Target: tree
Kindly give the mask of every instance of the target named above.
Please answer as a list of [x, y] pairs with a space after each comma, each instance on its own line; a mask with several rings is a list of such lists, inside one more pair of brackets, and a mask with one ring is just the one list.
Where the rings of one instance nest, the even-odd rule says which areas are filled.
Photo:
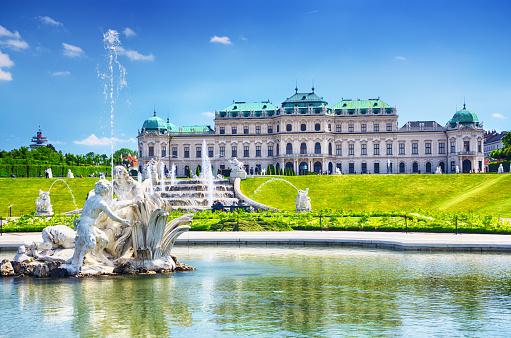
[[509, 147], [511, 146], [511, 132], [509, 132], [505, 134], [502, 138], [502, 143], [504, 144], [504, 148]]

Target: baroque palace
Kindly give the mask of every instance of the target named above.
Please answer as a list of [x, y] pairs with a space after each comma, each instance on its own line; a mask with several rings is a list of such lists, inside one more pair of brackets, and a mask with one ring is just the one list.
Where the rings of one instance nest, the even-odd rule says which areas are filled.
[[[139, 169], [153, 157], [161, 158], [168, 169], [175, 163], [177, 176], [184, 176], [201, 164], [202, 152], [207, 152], [214, 170], [229, 168], [229, 159], [237, 158], [244, 163], [247, 173], [256, 174], [271, 165], [281, 168], [292, 168], [298, 174], [302, 175], [310, 171], [321, 173], [363, 174], [434, 173], [439, 166], [444, 173], [483, 171], [484, 151], [484, 130], [476, 115], [464, 106], [443, 126], [434, 121], [409, 121], [399, 128], [397, 110], [379, 99], [359, 100], [343, 100], [332, 107], [314, 92], [300, 93], [295, 87], [295, 93], [278, 107], [267, 101], [254, 103], [236, 102], [219, 111], [215, 111], [214, 129], [209, 126], [188, 126], [178, 127], [154, 115], [145, 121], [138, 135]], [[204, 139], [206, 146], [203, 150]]]

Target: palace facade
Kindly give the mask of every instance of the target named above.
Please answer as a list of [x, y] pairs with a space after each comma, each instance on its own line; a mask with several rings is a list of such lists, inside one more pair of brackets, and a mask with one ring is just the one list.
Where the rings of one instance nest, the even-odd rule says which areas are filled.
[[[439, 166], [444, 173], [483, 171], [484, 151], [484, 130], [476, 115], [463, 106], [445, 125], [432, 121], [410, 121], [399, 127], [396, 107], [391, 107], [379, 98], [366, 100], [343, 100], [332, 106], [316, 94], [313, 87], [310, 93], [299, 93], [298, 89], [278, 107], [267, 101], [253, 103], [235, 102], [220, 111], [215, 111], [214, 128], [207, 126], [189, 126], [177, 127], [155, 115], [145, 121], [138, 134], [139, 168], [153, 157], [161, 158], [168, 168], [174, 163], [177, 168], [177, 176], [181, 176], [201, 165], [202, 151], [207, 152], [215, 172], [219, 169], [229, 168], [228, 160], [236, 157], [243, 162], [248, 173], [257, 173], [271, 165], [281, 168], [292, 168], [298, 174], [302, 175], [310, 171], [318, 173], [375, 174], [434, 173]], [[203, 150], [204, 139], [207, 146]]]

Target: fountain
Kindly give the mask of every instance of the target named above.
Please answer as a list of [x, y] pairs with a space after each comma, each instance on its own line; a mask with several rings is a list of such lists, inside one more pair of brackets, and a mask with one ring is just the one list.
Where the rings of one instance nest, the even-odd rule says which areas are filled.
[[272, 182], [277, 181], [282, 181], [292, 186], [297, 192], [296, 203], [295, 202], [296, 208], [296, 212], [298, 213], [311, 211], [310, 197], [307, 196], [309, 190], [308, 187], [305, 191], [297, 188], [293, 184], [286, 180], [281, 178], [273, 178], [263, 183], [258, 187], [254, 191], [254, 195], [258, 193], [264, 186]]
[[[43, 230], [44, 243], [37, 243], [21, 248], [12, 267], [17, 274], [32, 275], [40, 277], [78, 275], [83, 276], [104, 274], [131, 273], [148, 271], [169, 272], [179, 269], [188, 270], [193, 268], [176, 263], [170, 255], [172, 248], [177, 237], [191, 228], [188, 224], [193, 220], [193, 214], [187, 214], [170, 221], [168, 219], [172, 207], [163, 199], [156, 195], [149, 196], [138, 182], [129, 177], [127, 170], [121, 166], [116, 166], [113, 172], [113, 185], [103, 178], [96, 183], [94, 191], [90, 193], [83, 207], [80, 219], [74, 222], [75, 231], [63, 225], [48, 227]], [[109, 197], [114, 191], [118, 199], [112, 201]], [[42, 192], [46, 196], [49, 204], [49, 193]]]
[[171, 182], [170, 181], [171, 186], [175, 185], [176, 181], [176, 165], [174, 164], [173, 163], [171, 168], [170, 175], [170, 180]]

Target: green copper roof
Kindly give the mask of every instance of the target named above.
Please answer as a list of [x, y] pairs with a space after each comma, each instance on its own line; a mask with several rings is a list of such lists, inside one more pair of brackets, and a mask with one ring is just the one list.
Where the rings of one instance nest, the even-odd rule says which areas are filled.
[[157, 131], [159, 128], [162, 132], [167, 130], [167, 125], [164, 120], [156, 116], [156, 112], [154, 112], [154, 116], [144, 121], [142, 128], [146, 130], [147, 131]]
[[176, 132], [191, 133], [195, 132], [196, 133], [201, 133], [205, 131], [207, 132], [211, 132], [213, 131], [211, 127], [206, 125], [198, 125], [196, 126], [185, 126], [175, 129], [177, 130], [172, 130], [172, 132]]
[[238, 112], [246, 111], [250, 112], [251, 111], [273, 110], [278, 109], [278, 108], [272, 104], [268, 101], [269, 102], [255, 102], [251, 103], [241, 102], [235, 102], [227, 107], [219, 111], [221, 112], [232, 111], [240, 111]]
[[391, 108], [391, 106], [390, 106], [379, 99], [371, 99], [367, 100], [343, 100], [331, 108], [336, 109], [356, 109], [383, 108]]
[[476, 114], [466, 109], [466, 107], [464, 103], [463, 109], [456, 112], [452, 118], [452, 119], [448, 121], [447, 125], [451, 127], [456, 127], [457, 124], [462, 125], [468, 125], [475, 124], [479, 127], [479, 123], [478, 118]]
[[311, 104], [314, 106], [320, 106], [327, 105], [327, 102], [323, 98], [316, 95], [314, 91], [310, 93], [299, 93], [297, 92], [292, 96], [285, 100], [282, 104], [283, 108], [290, 107], [294, 107], [295, 105], [300, 106], [307, 106]]

